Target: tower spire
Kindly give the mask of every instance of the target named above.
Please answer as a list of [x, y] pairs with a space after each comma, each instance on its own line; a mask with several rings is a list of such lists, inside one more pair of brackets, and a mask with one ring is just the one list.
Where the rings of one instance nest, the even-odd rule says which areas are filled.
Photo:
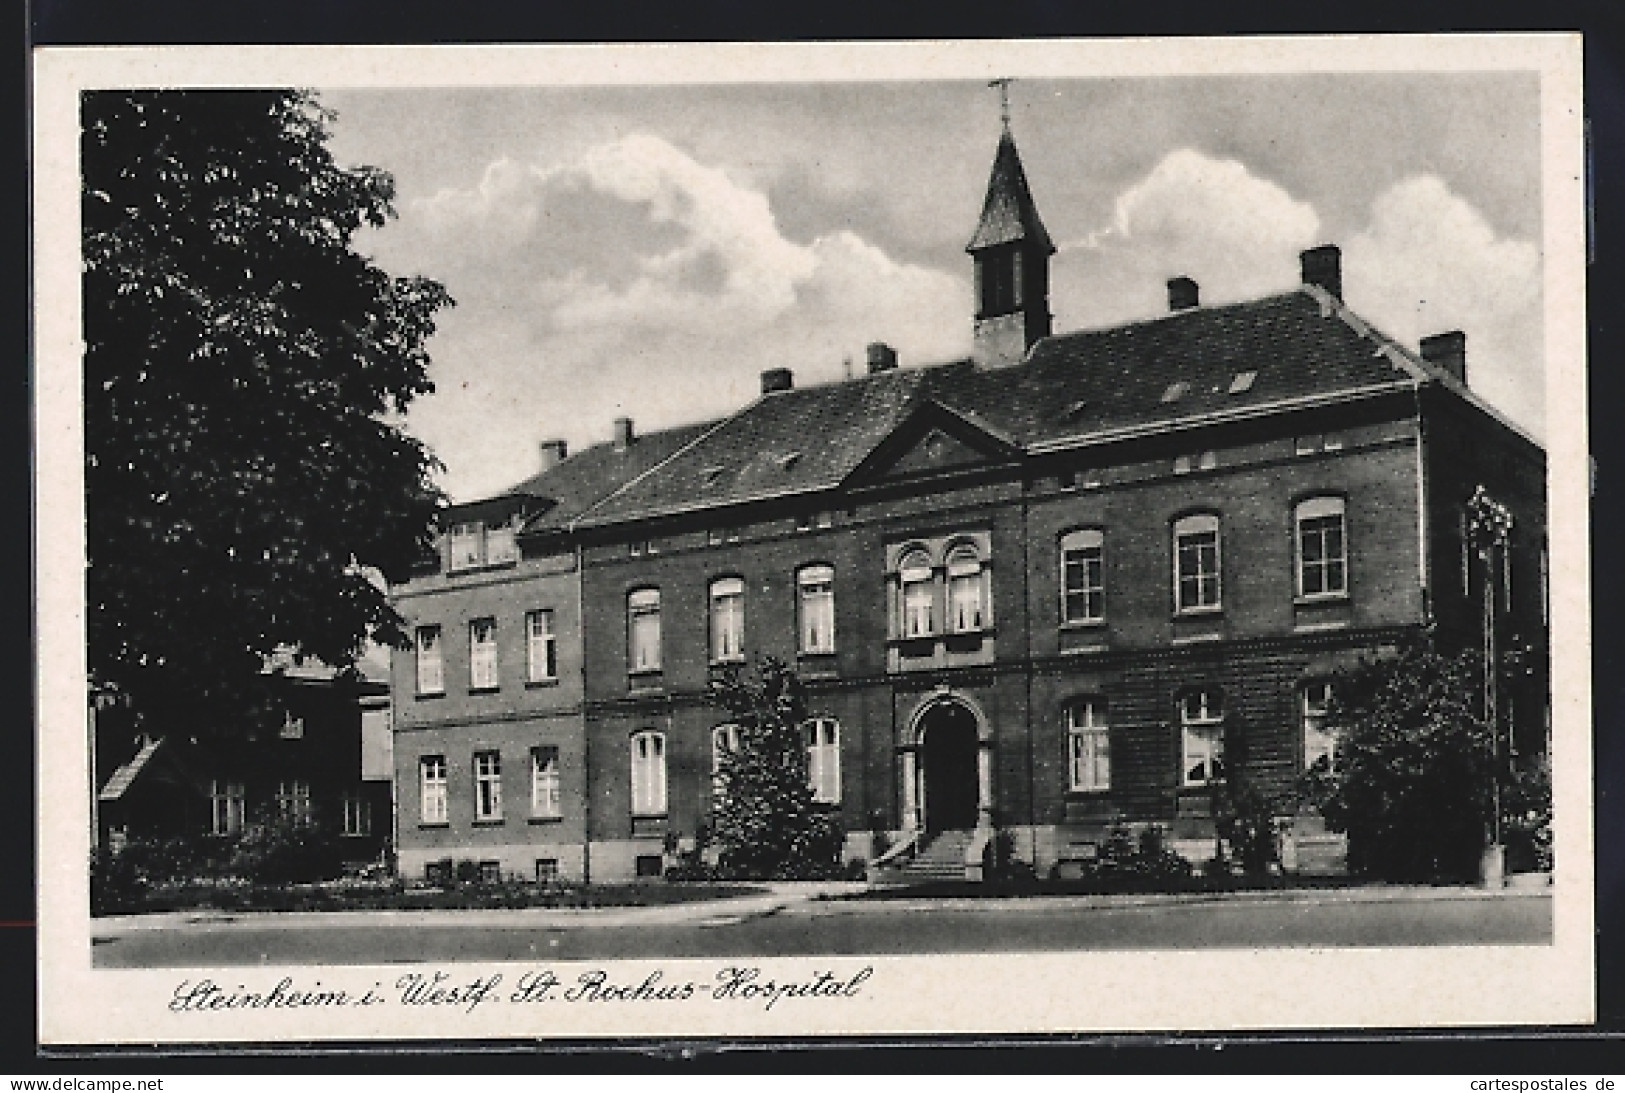
[[1034, 342], [1051, 334], [1052, 319], [1048, 303], [1048, 262], [1056, 249], [1039, 216], [1010, 127], [1008, 87], [1009, 77], [988, 81], [1000, 91], [1002, 129], [979, 222], [966, 250], [972, 256], [975, 281], [974, 352], [978, 363], [989, 367], [1020, 362]]

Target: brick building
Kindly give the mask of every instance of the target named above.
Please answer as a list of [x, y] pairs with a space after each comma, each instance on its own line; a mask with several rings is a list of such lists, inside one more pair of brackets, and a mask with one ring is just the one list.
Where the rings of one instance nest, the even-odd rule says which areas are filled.
[[[624, 420], [613, 442], [561, 462], [504, 497], [452, 511], [440, 567], [402, 590], [399, 603], [419, 627], [419, 652], [396, 660], [401, 801], [449, 801], [444, 828], [402, 804], [402, 868], [433, 853], [489, 859], [492, 869], [529, 870], [535, 808], [480, 825], [492, 754], [510, 791], [535, 784], [521, 766], [539, 748], [557, 748], [563, 766], [555, 858], [604, 881], [657, 872], [666, 839], [690, 840], [709, 813], [715, 755], [731, 732], [704, 693], [717, 666], [769, 652], [795, 665], [811, 692], [807, 740], [816, 796], [842, 817], [849, 856], [869, 857], [874, 832], [886, 832], [892, 855], [974, 872], [1000, 832], [1011, 854], [1047, 872], [1118, 821], [1163, 823], [1193, 852], [1211, 846], [1210, 781], [1239, 771], [1266, 788], [1285, 789], [1328, 743], [1318, 727], [1332, 673], [1432, 625], [1451, 645], [1481, 641], [1487, 616], [1499, 644], [1528, 646], [1534, 668], [1497, 696], [1514, 745], [1527, 752], [1545, 746], [1545, 459], [1538, 445], [1471, 392], [1461, 334], [1428, 339], [1414, 352], [1374, 330], [1344, 306], [1337, 247], [1305, 251], [1296, 288], [1247, 303], [1203, 307], [1194, 281], [1171, 279], [1167, 315], [1110, 329], [1051, 334], [1047, 265], [1053, 252], [1009, 133], [1004, 133], [969, 252], [976, 289], [972, 359], [905, 369], [886, 345], [871, 345], [865, 376], [801, 389], [786, 368], [763, 371], [760, 398], [718, 422], [639, 437]], [[552, 604], [559, 682], [539, 695], [525, 678], [527, 618]], [[1469, 541], [1466, 506], [1480, 487], [1513, 516], [1508, 543], [1482, 556]], [[514, 529], [500, 560], [458, 548], [497, 526]], [[439, 641], [442, 694], [423, 690], [424, 642]], [[500, 683], [476, 687], [466, 664], [482, 656], [502, 665]]]

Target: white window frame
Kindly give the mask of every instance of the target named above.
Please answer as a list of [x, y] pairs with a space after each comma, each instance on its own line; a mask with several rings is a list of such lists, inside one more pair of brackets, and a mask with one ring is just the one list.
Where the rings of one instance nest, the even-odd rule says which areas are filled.
[[[1105, 618], [1104, 587], [1104, 533], [1099, 529], [1080, 529], [1066, 533], [1060, 540], [1061, 617], [1063, 624], [1081, 624], [1102, 622]], [[1081, 600], [1082, 611], [1073, 611], [1075, 604]], [[1074, 573], [1082, 578], [1075, 586], [1072, 580]]]
[[502, 820], [503, 814], [501, 755], [497, 750], [481, 750], [474, 753], [472, 759], [472, 768], [474, 788], [474, 818], [476, 822], [493, 822]]
[[562, 816], [562, 783], [560, 751], [556, 746], [545, 745], [532, 748], [530, 754], [531, 782], [531, 816], [539, 818], [558, 818]]
[[741, 577], [727, 577], [713, 580], [709, 585], [708, 600], [711, 663], [731, 663], [744, 661], [745, 611], [745, 583]]
[[936, 619], [937, 593], [935, 574], [928, 555], [922, 550], [912, 550], [902, 558], [899, 565], [899, 580], [901, 617], [900, 636], [905, 639], [932, 637], [937, 633]]
[[355, 791], [344, 793], [342, 800], [342, 836], [355, 838], [371, 836], [372, 831], [371, 801], [362, 793]]
[[802, 654], [827, 654], [835, 652], [834, 567], [826, 564], [815, 564], [802, 567], [797, 574], [798, 604], [798, 648]]
[[305, 779], [294, 778], [278, 781], [275, 793], [275, 803], [279, 816], [290, 818], [297, 823], [306, 823], [312, 819], [311, 784]]
[[[956, 634], [978, 633], [988, 628], [991, 623], [987, 585], [983, 560], [975, 547], [969, 544], [960, 544], [950, 551], [945, 560], [948, 618], [948, 632]], [[973, 608], [968, 618], [964, 616], [960, 599], [965, 592], [970, 594]]]
[[[1216, 612], [1222, 610], [1222, 540], [1219, 517], [1211, 513], [1196, 513], [1181, 518], [1173, 524], [1173, 591], [1176, 614], [1190, 614]], [[1195, 569], [1187, 573], [1187, 543], [1195, 550]], [[1193, 602], [1187, 602], [1185, 592], [1186, 578], [1194, 582], [1195, 596]], [[1210, 553], [1203, 549], [1207, 538], [1211, 538], [1211, 567], [1202, 565]]]
[[442, 628], [437, 624], [416, 627], [414, 640], [416, 693], [421, 696], [444, 694], [444, 666]]
[[552, 609], [536, 609], [526, 613], [527, 664], [527, 682], [552, 682], [558, 678], [557, 641], [554, 626], [554, 613]]
[[[1200, 787], [1224, 780], [1224, 701], [1222, 693], [1217, 688], [1207, 687], [1184, 692], [1178, 700], [1181, 732], [1181, 785], [1185, 787]], [[1195, 773], [1199, 764], [1203, 773], [1199, 777]]]
[[665, 733], [656, 730], [643, 730], [632, 735], [629, 741], [631, 784], [631, 812], [636, 817], [653, 817], [666, 815], [668, 806], [667, 793], [667, 762]]
[[448, 792], [448, 767], [446, 758], [441, 755], [426, 755], [419, 758], [420, 824], [445, 824], [449, 822]]
[[485, 564], [492, 566], [511, 564], [518, 560], [519, 552], [517, 540], [517, 529], [511, 521], [486, 527]]
[[1068, 747], [1069, 790], [1073, 792], [1103, 792], [1111, 789], [1109, 727], [1105, 700], [1098, 697], [1085, 697], [1072, 700], [1064, 707]]
[[483, 567], [486, 563], [486, 540], [484, 523], [479, 521], [461, 521], [452, 525], [448, 533], [448, 570], [454, 572]]
[[840, 725], [834, 717], [815, 717], [806, 721], [803, 726], [806, 743], [808, 779], [814, 802], [822, 804], [838, 804], [841, 798]]
[[710, 734], [711, 750], [711, 772], [713, 796], [719, 800], [725, 796], [726, 788], [722, 778], [722, 766], [725, 755], [738, 751], [740, 740], [740, 729], [736, 723], [725, 723], [713, 727]]
[[285, 710], [284, 715], [284, 721], [279, 731], [279, 738], [284, 739], [295, 740], [304, 738], [305, 720], [303, 716], [296, 715], [290, 710]]
[[1336, 740], [1335, 735], [1325, 727], [1333, 694], [1333, 685], [1327, 680], [1314, 680], [1301, 685], [1298, 693], [1303, 755], [1303, 768], [1308, 769], [1323, 755], [1330, 762], [1334, 757]]
[[627, 599], [628, 637], [628, 669], [630, 673], [653, 672], [661, 670], [661, 596], [658, 588], [643, 588], [630, 592]]
[[210, 784], [211, 816], [211, 833], [220, 836], [233, 836], [241, 833], [246, 819], [246, 792], [243, 782], [224, 780], [212, 780]]
[[[1309, 498], [1298, 503], [1294, 510], [1294, 543], [1296, 594], [1301, 600], [1344, 599], [1348, 594], [1348, 537], [1345, 499], [1339, 496], [1329, 495]], [[1327, 532], [1332, 529], [1325, 522], [1335, 520], [1336, 552], [1327, 551]], [[1311, 590], [1311, 569], [1318, 575], [1320, 588]], [[1311, 560], [1309, 548], [1312, 540], [1320, 556]]]

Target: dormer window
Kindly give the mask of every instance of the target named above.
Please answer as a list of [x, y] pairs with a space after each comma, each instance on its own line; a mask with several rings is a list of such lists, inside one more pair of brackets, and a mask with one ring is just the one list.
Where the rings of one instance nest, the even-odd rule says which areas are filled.
[[453, 572], [490, 566], [510, 564], [517, 561], [519, 554], [516, 537], [517, 527], [511, 522], [488, 526], [483, 521], [464, 521], [452, 525], [448, 535], [448, 569]]
[[1228, 389], [1228, 393], [1233, 395], [1248, 392], [1253, 386], [1258, 374], [1256, 370], [1249, 370], [1236, 373]]

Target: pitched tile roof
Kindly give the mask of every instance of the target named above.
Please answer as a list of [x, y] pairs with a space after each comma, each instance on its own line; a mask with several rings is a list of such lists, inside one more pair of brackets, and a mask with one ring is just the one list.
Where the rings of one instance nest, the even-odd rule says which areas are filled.
[[1278, 295], [1229, 306], [1196, 308], [1125, 326], [1063, 334], [1039, 341], [1024, 364], [981, 370], [969, 361], [885, 372], [842, 383], [782, 391], [764, 396], [695, 438], [672, 457], [580, 513], [579, 524], [592, 526], [837, 487], [907, 417], [929, 401], [1017, 447], [1031, 451], [1101, 440], [1147, 428], [1168, 428], [1210, 417], [1433, 378], [1430, 370], [1347, 312], [1336, 300], [1311, 286]]
[[655, 466], [716, 426], [717, 422], [702, 422], [649, 433], [635, 437], [624, 449], [617, 449], [611, 441], [594, 445], [564, 460], [548, 470], [524, 480], [503, 494], [546, 498], [554, 504], [526, 522], [525, 533], [534, 533], [562, 530], [589, 507]]
[[1026, 240], [1053, 254], [1055, 249], [1037, 211], [1013, 137], [1007, 129], [1002, 135], [997, 150], [979, 223], [966, 250], [972, 252], [997, 245]]

